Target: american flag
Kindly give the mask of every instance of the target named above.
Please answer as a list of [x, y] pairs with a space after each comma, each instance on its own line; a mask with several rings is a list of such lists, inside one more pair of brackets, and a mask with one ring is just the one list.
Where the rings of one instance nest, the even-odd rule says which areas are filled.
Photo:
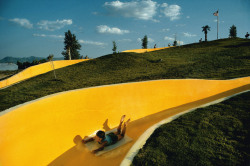
[[219, 14], [218, 15], [218, 10], [214, 13], [213, 14], [214, 16], [218, 16]]

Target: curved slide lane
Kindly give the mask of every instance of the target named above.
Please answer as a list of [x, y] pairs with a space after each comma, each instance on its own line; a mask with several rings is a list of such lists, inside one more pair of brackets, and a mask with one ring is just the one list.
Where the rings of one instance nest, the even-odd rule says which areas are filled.
[[[32, 66], [13, 76], [4, 80], [0, 81], [0, 89], [3, 88], [7, 87], [22, 81], [38, 75], [43, 74], [52, 70], [53, 70], [53, 66], [52, 66], [51, 62], [48, 62], [33, 66]], [[53, 61], [54, 67], [56, 69], [57, 69], [71, 65], [88, 60], [90, 59], [81, 59], [79, 60], [63, 60]]]
[[[91, 165], [112, 165], [117, 166], [122, 162], [126, 155], [142, 134], [151, 126], [165, 119], [185, 111], [225, 97], [249, 90], [250, 90], [250, 77], [229, 80], [202, 80], [194, 79], [172, 80], [162, 80], [113, 85], [82, 89], [59, 93], [17, 106], [2, 112], [0, 118], [0, 166], [10, 165], [14, 166], [39, 165], [66, 165], [70, 166]], [[117, 127], [120, 117], [125, 114], [132, 119], [127, 128], [127, 135], [134, 140], [116, 149], [99, 156], [95, 156], [85, 149], [82, 149], [75, 145], [74, 141], [77, 135], [85, 136], [93, 134], [96, 130], [103, 129], [109, 130]]]
[[124, 52], [128, 52], [141, 53], [149, 52], [156, 51], [164, 49], [171, 48], [172, 46], [171, 47], [167, 47], [157, 48], [143, 49], [138, 49], [130, 50], [122, 51]]

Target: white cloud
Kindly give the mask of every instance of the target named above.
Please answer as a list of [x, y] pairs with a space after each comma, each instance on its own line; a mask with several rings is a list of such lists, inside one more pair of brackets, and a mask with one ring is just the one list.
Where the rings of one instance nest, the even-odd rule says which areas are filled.
[[101, 26], [97, 26], [97, 31], [98, 33], [107, 34], [116, 34], [120, 35], [124, 34], [129, 33], [129, 30], [122, 30], [118, 28], [114, 27], [111, 27], [113, 28], [106, 26], [108, 25], [99, 25]]
[[181, 11], [181, 7], [178, 5], [169, 5], [166, 3], [164, 3], [160, 6], [163, 8], [165, 8], [161, 11], [166, 17], [170, 18], [171, 21], [179, 19], [181, 14], [180, 11]]
[[186, 24], [177, 24], [176, 27], [182, 27], [186, 26]]
[[122, 40], [118, 40], [118, 42], [132, 42], [132, 40], [130, 39], [120, 39]]
[[148, 38], [148, 42], [153, 43], [154, 41], [154, 39], [150, 38]]
[[33, 34], [33, 36], [38, 37], [45, 37], [58, 38], [64, 38], [64, 36], [62, 35], [52, 35], [38, 34]]
[[43, 34], [33, 34], [33, 36], [38, 37], [47, 37], [47, 35]]
[[15, 19], [10, 19], [9, 21], [14, 23], [18, 25], [29, 29], [33, 28], [33, 24], [31, 23], [30, 22], [30, 21], [26, 19], [14, 18]]
[[168, 28], [164, 28], [166, 29], [162, 29], [161, 32], [167, 32], [171, 30]]
[[198, 36], [196, 34], [192, 34], [187, 32], [185, 32], [183, 33], [185, 37], [193, 37]]
[[58, 30], [62, 28], [67, 25], [71, 25], [73, 23], [72, 19], [65, 19], [63, 20], [59, 20], [53, 21], [43, 20], [37, 23], [37, 24], [39, 28], [39, 29], [51, 31]]
[[166, 36], [164, 39], [165, 40], [172, 41], [176, 40], [174, 38]]
[[168, 7], [168, 4], [167, 3], [163, 3], [161, 6], [161, 7], [165, 8], [163, 7]]
[[104, 6], [108, 11], [109, 14], [117, 16], [118, 15], [120, 16], [134, 18], [142, 20], [152, 20], [156, 22], [158, 22], [158, 20], [153, 19], [157, 12], [157, 2], [151, 1], [153, 0], [146, 0], [126, 2], [122, 2], [118, 0], [117, 1], [107, 2], [105, 2]]
[[180, 45], [184, 45], [184, 42], [182, 41], [177, 41], [177, 44]]
[[108, 44], [106, 44], [101, 42], [87, 41], [83, 40], [79, 40], [79, 43], [90, 45], [102, 46], [102, 47], [106, 45]]
[[185, 17], [188, 19], [190, 19], [190, 16]]

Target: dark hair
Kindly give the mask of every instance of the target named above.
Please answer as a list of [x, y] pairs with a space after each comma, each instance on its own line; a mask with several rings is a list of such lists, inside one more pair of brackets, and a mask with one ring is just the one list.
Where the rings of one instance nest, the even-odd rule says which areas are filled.
[[105, 138], [105, 132], [101, 130], [99, 130], [96, 134], [97, 136], [103, 139]]

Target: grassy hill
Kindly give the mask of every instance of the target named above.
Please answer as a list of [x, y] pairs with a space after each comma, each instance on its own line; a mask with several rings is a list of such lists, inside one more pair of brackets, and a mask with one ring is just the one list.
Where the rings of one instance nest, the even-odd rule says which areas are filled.
[[[0, 111], [53, 93], [75, 89], [101, 85], [129, 82], [162, 79], [176, 79], [187, 78], [210, 79], [228, 79], [247, 76], [250, 76], [250, 40], [238, 39], [226, 39], [202, 43], [192, 44], [143, 54], [127, 53], [123, 53], [108, 55], [88, 61], [56, 70], [57, 80], [55, 80], [52, 72], [41, 75], [4, 89], [0, 90]], [[250, 134], [249, 121], [250, 117], [249, 108], [250, 91], [248, 93], [241, 95], [219, 104], [198, 110], [183, 116], [168, 124], [164, 125], [156, 130], [147, 142], [145, 146], [136, 157], [132, 165], [238, 165], [248, 165], [250, 156]]]
[[16, 105], [42, 97], [51, 94], [63, 91], [94, 86], [130, 82], [160, 79], [174, 79], [189, 78], [212, 79], [227, 79], [248, 76], [250, 75], [250, 40], [238, 39], [224, 39], [215, 41], [193, 44], [152, 52], [142, 54], [130, 53], [123, 53], [107, 55], [102, 57], [56, 70], [57, 80], [53, 79], [53, 73], [51, 72], [35, 77], [5, 89], [0, 90], [0, 111], [7, 109]]
[[200, 108], [193, 112], [186, 114], [171, 122], [172, 123], [165, 124], [155, 130], [144, 146], [134, 159], [132, 165], [137, 166], [149, 166], [153, 165], [170, 166], [191, 166], [196, 165], [209, 166], [242, 165], [249, 166], [250, 162], [250, 114], [249, 107], [250, 109], [250, 92], [248, 92], [234, 97], [221, 103], [204, 108]]

